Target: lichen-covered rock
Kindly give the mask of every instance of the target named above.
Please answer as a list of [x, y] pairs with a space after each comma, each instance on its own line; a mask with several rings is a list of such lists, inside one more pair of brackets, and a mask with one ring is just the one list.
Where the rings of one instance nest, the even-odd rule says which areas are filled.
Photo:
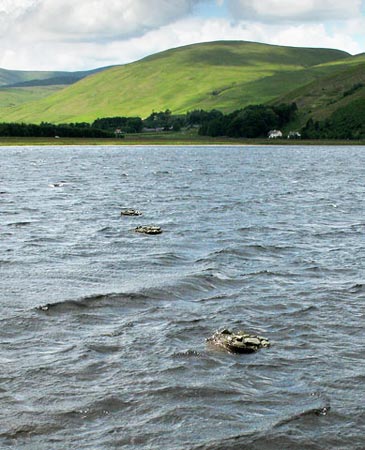
[[121, 215], [126, 216], [140, 216], [143, 214], [139, 211], [134, 209], [125, 209], [121, 211]]
[[139, 226], [135, 228], [135, 232], [152, 235], [160, 234], [162, 233], [162, 229], [160, 227], [156, 226]]
[[208, 338], [207, 342], [211, 344], [226, 350], [233, 353], [250, 353], [255, 352], [262, 348], [269, 347], [271, 342], [266, 338], [261, 336], [253, 335], [244, 331], [240, 331], [234, 332], [224, 329], [224, 330], [215, 332], [212, 337]]

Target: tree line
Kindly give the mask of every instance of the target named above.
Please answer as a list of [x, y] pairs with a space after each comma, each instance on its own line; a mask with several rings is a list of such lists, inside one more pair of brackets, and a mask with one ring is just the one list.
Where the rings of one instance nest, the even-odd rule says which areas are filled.
[[199, 131], [200, 135], [217, 136], [225, 136], [237, 138], [239, 137], [250, 138], [267, 137], [270, 130], [281, 128], [293, 120], [297, 110], [296, 103], [290, 104], [282, 104], [277, 106], [255, 105], [251, 105], [244, 108], [225, 115], [217, 111], [215, 117], [211, 117], [204, 120]]
[[0, 123], [0, 136], [7, 137], [65, 137], [88, 138], [104, 138], [113, 137], [114, 134], [104, 130], [92, 127], [87, 124], [80, 123], [76, 124], [70, 124], [58, 125], [42, 122], [41, 124], [9, 123]]
[[359, 99], [352, 102], [348, 105], [337, 110], [328, 118], [322, 121], [316, 121], [312, 119], [309, 119], [302, 131], [302, 137], [308, 139], [344, 139], [348, 140], [357, 139], [365, 139], [365, 103], [363, 99]]
[[[38, 125], [34, 124], [14, 123], [0, 123], [0, 136], [37, 137], [74, 137], [97, 138], [124, 137], [124, 134], [157, 131], [179, 131], [183, 129], [196, 128], [199, 134], [213, 137], [254, 138], [267, 137], [270, 130], [288, 128], [288, 124], [294, 122], [298, 112], [296, 103], [291, 104], [269, 105], [251, 105], [227, 114], [215, 109], [208, 111], [201, 109], [190, 111], [185, 114], [175, 115], [168, 109], [164, 111], [153, 112], [145, 119], [138, 117], [124, 117], [120, 116], [99, 118], [90, 123], [85, 122], [62, 124], [57, 125], [45, 122]], [[365, 105], [363, 101], [351, 102], [351, 107], [345, 107], [336, 111], [331, 117], [323, 121], [316, 121], [310, 119], [300, 131], [303, 139], [365, 139]]]

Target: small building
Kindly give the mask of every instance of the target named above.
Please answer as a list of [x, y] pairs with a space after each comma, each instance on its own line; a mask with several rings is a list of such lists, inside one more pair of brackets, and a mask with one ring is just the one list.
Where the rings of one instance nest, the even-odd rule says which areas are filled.
[[290, 139], [299, 139], [301, 138], [301, 134], [297, 131], [290, 131], [288, 134], [287, 138]]
[[120, 138], [124, 137], [123, 133], [121, 129], [117, 128], [116, 130], [115, 128], [114, 134], [116, 138]]
[[269, 130], [268, 137], [269, 139], [273, 139], [282, 138], [283, 136], [282, 132], [279, 130], [271, 130], [270, 132]]

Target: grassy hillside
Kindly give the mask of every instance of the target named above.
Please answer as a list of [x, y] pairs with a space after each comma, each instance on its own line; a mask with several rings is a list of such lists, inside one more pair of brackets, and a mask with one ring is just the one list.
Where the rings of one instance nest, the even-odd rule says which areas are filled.
[[365, 56], [364, 54], [349, 58], [340, 63], [333, 63], [321, 65], [313, 70], [319, 70], [322, 76], [306, 85], [280, 96], [274, 103], [290, 103], [295, 102], [299, 110], [299, 115], [296, 124], [291, 124], [291, 127], [295, 126], [299, 127], [305, 124], [309, 118], [321, 121], [328, 118], [338, 110], [346, 110], [350, 111], [354, 102], [365, 101]]
[[7, 108], [14, 108], [25, 103], [36, 101], [62, 89], [66, 86], [75, 83], [81, 79], [92, 74], [105, 70], [105, 68], [100, 68], [88, 71], [68, 72], [51, 72], [29, 71], [16, 71], [0, 69], [0, 109]]
[[268, 102], [331, 71], [337, 70], [337, 66], [325, 65], [335, 61], [347, 60], [349, 54], [337, 50], [285, 47], [237, 41], [225, 41], [186, 46], [157, 54], [131, 64], [112, 68], [86, 78], [54, 94], [37, 101], [10, 108], [0, 108], [0, 120], [35, 122], [45, 121], [56, 122], [91, 121], [99, 117], [118, 115], [130, 116], [137, 115], [144, 117], [155, 111], [171, 109], [174, 114], [181, 113], [198, 108], [209, 109], [215, 108], [225, 111], [231, 111], [247, 105]]
[[4, 109], [13, 108], [22, 104], [30, 102], [35, 101], [48, 96], [64, 88], [66, 86], [58, 85], [53, 86], [33, 87], [0, 88], [0, 109]]

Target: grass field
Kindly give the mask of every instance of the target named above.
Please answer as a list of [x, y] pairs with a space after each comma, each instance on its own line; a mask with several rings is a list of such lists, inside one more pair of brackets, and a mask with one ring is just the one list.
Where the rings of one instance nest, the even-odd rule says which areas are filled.
[[281, 139], [271, 140], [263, 138], [256, 139], [214, 138], [202, 136], [195, 136], [179, 134], [165, 133], [167, 134], [144, 135], [146, 134], [134, 135], [128, 135], [123, 139], [118, 139], [66, 138], [55, 139], [49, 138], [4, 138], [0, 137], [0, 147], [15, 146], [70, 146], [74, 145], [93, 146], [117, 146], [140, 145], [148, 146], [165, 145], [199, 145], [242, 146], [271, 145], [280, 146], [284, 145], [289, 146], [298, 146], [315, 145], [319, 146], [328, 145], [365, 145], [365, 140], [346, 140], [342, 141], [338, 140], [295, 140]]

